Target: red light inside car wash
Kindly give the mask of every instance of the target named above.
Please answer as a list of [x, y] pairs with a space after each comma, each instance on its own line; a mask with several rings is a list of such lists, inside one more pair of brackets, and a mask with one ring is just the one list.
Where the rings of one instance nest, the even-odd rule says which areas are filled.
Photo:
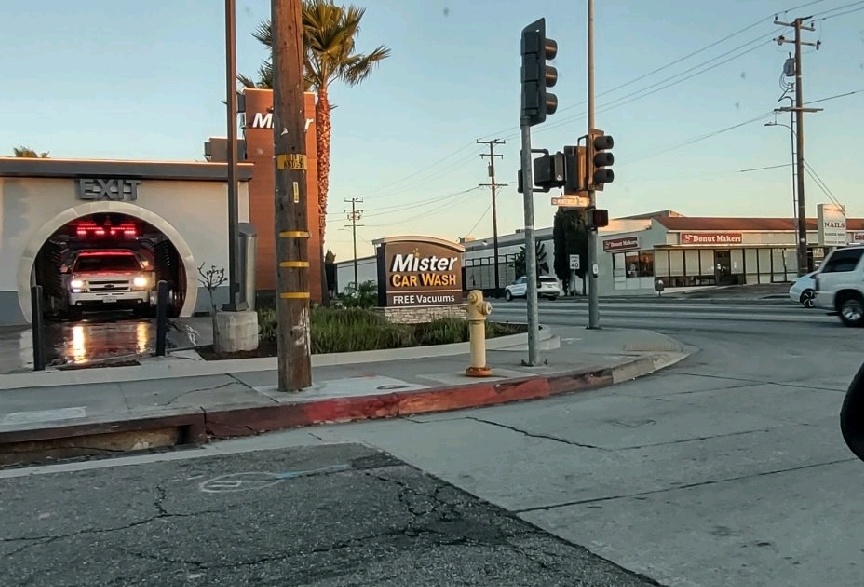
[[93, 236], [98, 237], [112, 236], [113, 237], [136, 238], [138, 235], [137, 226], [133, 223], [126, 223], [115, 226], [108, 225], [100, 226], [91, 222], [81, 222], [76, 227], [76, 236], [84, 238]]

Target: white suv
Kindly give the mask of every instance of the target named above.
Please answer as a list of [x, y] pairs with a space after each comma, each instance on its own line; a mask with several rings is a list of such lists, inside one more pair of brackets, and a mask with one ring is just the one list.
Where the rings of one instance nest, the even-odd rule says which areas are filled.
[[864, 255], [864, 246], [854, 245], [832, 250], [821, 264], [815, 276], [815, 294], [813, 302], [816, 307], [828, 310], [837, 314], [846, 326], [864, 326], [864, 268], [861, 260]]
[[[537, 291], [538, 297], [544, 297], [553, 301], [559, 297], [562, 293], [557, 277], [551, 276], [539, 276], [537, 283]], [[508, 302], [517, 297], [527, 297], [527, 277], [519, 277], [514, 283], [508, 285], [505, 289], [505, 298]]]
[[66, 275], [66, 301], [67, 313], [72, 319], [79, 318], [84, 309], [113, 309], [118, 308], [131, 309], [141, 315], [148, 315], [155, 304], [155, 277], [148, 261], [129, 250], [89, 250], [78, 253], [71, 267], [60, 268]]

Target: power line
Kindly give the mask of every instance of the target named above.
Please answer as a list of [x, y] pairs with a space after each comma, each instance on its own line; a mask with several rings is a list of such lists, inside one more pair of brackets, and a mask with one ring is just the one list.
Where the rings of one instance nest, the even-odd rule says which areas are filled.
[[469, 236], [479, 225], [492, 208], [492, 205], [490, 204], [474, 225], [472, 227], [466, 234], [466, 236]]
[[415, 220], [428, 217], [452, 207], [453, 205], [451, 201], [454, 198], [479, 189], [477, 186], [473, 188], [452, 194], [446, 199], [442, 198], [440, 206], [433, 208], [413, 217], [405, 218], [389, 223], [366, 225], [369, 227], [384, 227], [398, 225], [396, 224], [411, 222]]
[[[723, 65], [741, 58], [773, 42], [771, 39], [764, 39], [765, 34], [718, 56], [698, 64], [683, 72], [676, 74], [658, 82], [625, 95], [601, 106], [598, 110], [598, 114], [603, 113], [640, 100], [661, 91], [675, 86], [713, 70]], [[587, 118], [587, 113], [564, 117], [537, 129], [537, 133], [561, 128], [573, 122]], [[740, 52], [718, 62], [718, 59], [740, 50]], [[511, 138], [517, 136], [514, 132], [504, 138]], [[706, 65], [710, 65], [698, 71], [696, 70]], [[759, 41], [762, 42], [754, 46], [750, 46]]]
[[367, 214], [367, 217], [376, 217], [422, 208], [432, 204], [443, 202], [449, 205], [449, 200], [479, 189], [479, 187], [473, 187], [471, 188], [441, 196], [410, 204], [394, 207], [389, 211], [380, 212], [380, 211], [373, 214]]
[[[641, 80], [654, 75], [714, 47], [723, 43], [764, 23], [765, 20], [776, 15], [776, 12], [772, 12], [737, 31], [727, 35], [718, 40], [703, 46], [650, 72], [643, 74], [624, 83], [598, 94], [598, 97], [606, 95], [629, 86]], [[822, 3], [827, 0], [814, 0], [787, 9], [782, 13], [786, 13]], [[583, 100], [572, 105], [559, 109], [559, 113], [571, 109], [587, 104], [587, 100]], [[483, 136], [500, 135], [509, 132], [513, 132], [513, 127], [508, 127]], [[751, 43], [745, 43], [746, 46]]]

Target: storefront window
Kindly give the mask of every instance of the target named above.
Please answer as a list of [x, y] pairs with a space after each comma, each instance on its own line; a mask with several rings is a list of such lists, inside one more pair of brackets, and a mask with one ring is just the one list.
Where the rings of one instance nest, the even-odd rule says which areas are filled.
[[[715, 276], [714, 261], [714, 250], [699, 250], [700, 258], [700, 270], [699, 275], [712, 278]], [[690, 272], [688, 269], [688, 275]]]
[[624, 253], [616, 253], [613, 257], [613, 273], [616, 280], [628, 278], [654, 277], [654, 251], [631, 251]]
[[690, 276], [697, 276], [700, 274], [699, 255], [699, 250], [694, 250], [684, 250], [684, 265], [685, 275]]
[[661, 278], [665, 278], [669, 276], [669, 251], [661, 250], [654, 252], [655, 272], [656, 277]]
[[672, 277], [680, 277], [684, 276], [684, 250], [669, 250], [669, 275]]

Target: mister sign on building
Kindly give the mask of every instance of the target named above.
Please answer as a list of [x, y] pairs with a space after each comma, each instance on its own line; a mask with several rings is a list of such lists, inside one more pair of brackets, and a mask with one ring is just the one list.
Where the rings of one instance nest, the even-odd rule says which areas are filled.
[[407, 307], [454, 305], [463, 303], [462, 256], [465, 248], [456, 243], [432, 237], [389, 237], [374, 241], [377, 258], [379, 305], [385, 307]]

